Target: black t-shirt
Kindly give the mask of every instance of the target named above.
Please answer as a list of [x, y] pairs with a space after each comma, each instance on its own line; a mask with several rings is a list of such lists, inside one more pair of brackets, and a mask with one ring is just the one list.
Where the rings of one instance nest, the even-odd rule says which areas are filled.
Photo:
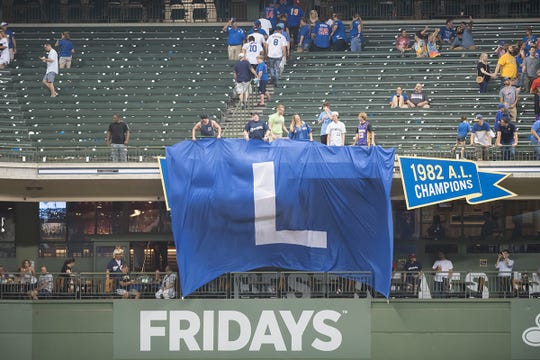
[[251, 120], [246, 123], [244, 130], [248, 132], [250, 140], [251, 139], [256, 139], [263, 140], [264, 137], [269, 128], [266, 122], [260, 121], [255, 121]]
[[511, 145], [513, 143], [514, 139], [514, 135], [516, 131], [516, 126], [512, 123], [508, 123], [508, 126], [504, 127], [505, 126], [500, 125], [498, 129], [501, 133], [501, 138], [500, 140], [501, 144], [507, 145]]
[[204, 124], [201, 120], [200, 125], [200, 132], [202, 136], [214, 136], [214, 129], [212, 125], [212, 121], [211, 120], [206, 124]]
[[[126, 290], [129, 290], [131, 286], [131, 284], [127, 285], [124, 283], [127, 283], [131, 281], [130, 274], [128, 273], [123, 274], [120, 281], [120, 287]], [[124, 284], [121, 283], [123, 282]]]
[[408, 261], [409, 262], [405, 263], [403, 270], [407, 272], [413, 272], [420, 271], [422, 270], [422, 266], [419, 262], [415, 261], [414, 262]]
[[489, 65], [487, 64], [481, 63], [483, 62], [478, 62], [477, 65], [477, 76], [481, 76], [485, 78], [489, 78], [488, 76], [481, 72], [482, 67], [486, 72], [489, 72]]
[[409, 100], [414, 104], [416, 105], [422, 102], [427, 101], [427, 96], [422, 92], [423, 93], [412, 92], [409, 96]]
[[249, 62], [250, 61], [243, 60], [239, 60], [234, 66], [234, 70], [236, 74], [236, 81], [240, 83], [244, 82], [248, 82], [251, 81], [252, 75], [251, 70], [251, 66]]
[[111, 143], [116, 144], [124, 144], [124, 143], [126, 139], [126, 135], [129, 130], [128, 126], [125, 122], [121, 121], [117, 123], [115, 122], [111, 123], [108, 129], [111, 135]]

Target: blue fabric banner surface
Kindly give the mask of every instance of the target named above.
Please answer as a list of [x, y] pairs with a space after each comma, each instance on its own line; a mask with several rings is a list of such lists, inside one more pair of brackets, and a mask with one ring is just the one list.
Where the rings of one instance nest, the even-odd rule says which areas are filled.
[[393, 230], [390, 194], [394, 164], [394, 150], [377, 147], [328, 147], [318, 143], [282, 140], [270, 144], [260, 141], [245, 141], [241, 139], [206, 139], [198, 141], [184, 141], [166, 149], [166, 190], [170, 208], [183, 295], [188, 295], [206, 283], [227, 272], [241, 272], [263, 267], [276, 267], [285, 269], [309, 271], [372, 271], [374, 278], [374, 289], [387, 297], [390, 289], [393, 247]]

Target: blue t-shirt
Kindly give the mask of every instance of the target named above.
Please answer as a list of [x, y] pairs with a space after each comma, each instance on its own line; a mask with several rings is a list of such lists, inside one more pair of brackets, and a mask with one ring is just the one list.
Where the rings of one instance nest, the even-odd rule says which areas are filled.
[[251, 66], [249, 62], [245, 60], [240, 60], [235, 63], [233, 69], [236, 74], [236, 81], [240, 83], [241, 82], [247, 82], [251, 81], [252, 75], [251, 70]]
[[[532, 131], [533, 129], [539, 137], [540, 135], [540, 120], [536, 120], [533, 125], [532, 127]], [[537, 139], [534, 135], [531, 134], [530, 137], [532, 145], [533, 144], [537, 144], [539, 143]]]
[[442, 26], [440, 29], [439, 33], [443, 42], [450, 42], [455, 36], [455, 31], [453, 28], [449, 29], [445, 26]]
[[227, 43], [228, 45], [233, 46], [242, 45], [243, 42], [245, 38], [245, 33], [243, 29], [239, 28], [235, 29], [231, 26], [228, 26], [227, 29], [228, 38]]
[[288, 2], [289, 1], [281, 2], [278, 8], [278, 15], [283, 14], [289, 14], [289, 11], [291, 7]]
[[476, 133], [478, 131], [490, 131], [490, 127], [488, 123], [485, 120], [482, 125], [479, 125], [479, 123], [475, 122], [472, 127], [472, 133]]
[[472, 32], [469, 28], [465, 28], [463, 33], [462, 36], [462, 47], [467, 48], [468, 48], [474, 45], [474, 41], [473, 37]]
[[265, 18], [271, 22], [272, 26], [274, 29], [277, 23], [277, 16], [278, 16], [277, 12], [278, 12], [277, 8], [276, 8], [272, 6], [267, 6], [269, 7], [265, 7], [264, 14], [265, 12]]
[[529, 54], [529, 50], [531, 47], [531, 43], [537, 43], [537, 37], [533, 35], [532, 35], [530, 39], [526, 36], [523, 37], [522, 40], [525, 45], [524, 49], [525, 51], [525, 55], [528, 56]]
[[335, 42], [339, 40], [345, 40], [346, 38], [346, 32], [345, 27], [342, 21], [340, 20], [335, 20], [332, 27], [337, 27], [332, 37], [332, 42]]
[[290, 132], [289, 135], [292, 140], [309, 140], [309, 135], [312, 131], [311, 127], [306, 123], [304, 122], [303, 124], [299, 126], [295, 126], [294, 131], [295, 132]]
[[494, 131], [496, 132], [498, 131], [501, 120], [505, 115], [504, 112], [499, 110], [496, 113], [494, 124]]
[[351, 39], [356, 37], [359, 35], [358, 28], [361, 23], [361, 21], [359, 20], [354, 20], [351, 25], [350, 36]]
[[266, 80], [266, 82], [269, 78], [268, 76], [267, 65], [264, 63], [266, 62], [262, 62], [256, 65], [256, 73], [259, 74], [259, 72], [263, 72], [262, 73], [260, 80]]
[[299, 31], [297, 40], [298, 44], [300, 41], [300, 37], [303, 36], [304, 36], [303, 43], [301, 44], [306, 45], [312, 44], [311, 43], [311, 29], [309, 25], [307, 24], [303, 26], [302, 26]]
[[14, 37], [14, 32], [10, 29], [9, 29], [5, 31], [6, 36], [8, 36], [9, 48], [10, 49], [11, 49], [15, 46], [13, 46], [13, 42], [12, 38]]
[[290, 8], [288, 12], [287, 22], [286, 22], [288, 27], [298, 27], [300, 22], [300, 19], [304, 16], [304, 12], [302, 8], [298, 6], [295, 5]]
[[[327, 127], [330, 123], [332, 121], [330, 117], [325, 111], [321, 112], [318, 118], [318, 121], [320, 124], [322, 120], [320, 136], [321, 135], [326, 135], [327, 133], [326, 128], [327, 130]], [[330, 113], [332, 112], [329, 109]]]
[[319, 48], [329, 48], [330, 44], [330, 36], [331, 30], [329, 25], [325, 23], [321, 22], [319, 22], [315, 24], [313, 32], [314, 36], [314, 45], [318, 47]]
[[521, 64], [522, 66], [523, 60], [523, 59], [520, 55], [516, 55], [515, 57], [517, 69], [518, 70], [518, 74], [522, 74], [522, 69], [523, 71]]
[[464, 121], [458, 125], [457, 132], [457, 137], [460, 138], [465, 138], [467, 135], [471, 130], [471, 128], [468, 122]]
[[255, 121], [251, 120], [246, 123], [244, 130], [249, 133], [248, 134], [250, 139], [254, 139], [263, 140], [264, 136], [269, 129], [269, 128], [266, 122], [260, 121]]
[[[265, 36], [267, 36], [270, 34], [267, 34], [265, 30], [261, 28], [258, 28], [257, 31], [257, 33], [259, 33]], [[248, 30], [248, 35], [253, 34], [255, 32], [254, 28], [250, 28], [249, 32]]]
[[282, 31], [281, 33], [285, 38], [288, 43], [290, 43], [290, 36], [288, 32], [286, 31]]
[[[402, 93], [401, 96], [403, 97], [403, 101], [406, 102], [407, 102], [408, 98], [408, 96], [404, 93]], [[397, 96], [397, 93], [395, 93], [391, 95], [389, 99], [390, 103], [392, 101], [394, 96]]]
[[71, 40], [63, 39], [62, 39], [58, 41], [58, 44], [60, 49], [59, 56], [62, 57], [68, 57], [72, 56], [71, 50], [75, 49]]

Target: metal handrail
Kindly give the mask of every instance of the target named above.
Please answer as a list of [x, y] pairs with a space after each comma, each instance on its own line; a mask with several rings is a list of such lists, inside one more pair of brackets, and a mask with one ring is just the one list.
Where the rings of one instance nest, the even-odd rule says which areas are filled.
[[[255, 271], [247, 272], [227, 273], [207, 283], [186, 298], [259, 299], [282, 298], [383, 298], [373, 290], [373, 277], [371, 272], [345, 272]], [[428, 271], [415, 272], [393, 271], [389, 297], [395, 299], [402, 298], [426, 300], [444, 298], [482, 299], [493, 298], [523, 298], [540, 297], [540, 275], [535, 270], [517, 271], [502, 274], [496, 271], [471, 270], [446, 272]], [[49, 295], [39, 299], [68, 299], [72, 300], [91, 299], [106, 299], [123, 297], [119, 291], [122, 274], [108, 274], [104, 272], [82, 272], [69, 275], [58, 273], [51, 273], [53, 280], [52, 290]], [[30, 299], [29, 293], [39, 285], [39, 274], [31, 275], [27, 273], [11, 273], [6, 276], [0, 276], [0, 299]], [[145, 273], [130, 273], [134, 289], [122, 288], [127, 291], [136, 290], [142, 298], [154, 298], [156, 292], [160, 287], [165, 273]], [[175, 282], [175, 298], [181, 297], [178, 276]]]
[[[110, 148], [105, 146], [52, 147], [26, 147], [0, 146], [0, 162], [37, 163], [58, 163], [62, 162], [75, 163], [111, 162]], [[411, 156], [424, 156], [450, 159], [455, 158], [460, 149], [452, 151], [453, 144], [442, 145], [437, 144], [433, 145], [405, 145], [396, 147], [396, 154]], [[165, 156], [165, 146], [128, 146], [128, 162], [155, 162], [157, 157]], [[528, 144], [519, 144], [516, 148], [514, 161], [536, 161], [536, 146]], [[503, 161], [501, 148], [491, 146], [487, 150], [489, 161]], [[465, 159], [476, 160], [474, 146], [466, 146], [465, 153]]]

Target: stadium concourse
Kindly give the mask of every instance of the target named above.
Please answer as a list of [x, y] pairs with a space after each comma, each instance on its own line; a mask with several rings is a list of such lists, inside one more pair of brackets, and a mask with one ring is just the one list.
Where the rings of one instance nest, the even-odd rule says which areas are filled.
[[[539, 294], [538, 255], [539, 214], [538, 167], [528, 136], [534, 119], [531, 95], [521, 95], [518, 112], [519, 141], [516, 161], [478, 161], [479, 168], [514, 173], [504, 184], [519, 195], [514, 199], [470, 206], [463, 199], [410, 211], [406, 210], [398, 170], [393, 176], [391, 195], [395, 247], [389, 300], [376, 296], [369, 285], [373, 274], [273, 272], [227, 273], [182, 300], [121, 300], [104, 270], [115, 252], [125, 249], [126, 261], [135, 267], [137, 253], [158, 255], [149, 271], [132, 275], [143, 297], [152, 299], [165, 275], [153, 273], [159, 261], [174, 263], [176, 255], [166, 211], [156, 157], [165, 155], [164, 147], [191, 138], [191, 128], [202, 112], [220, 123], [227, 138], [241, 138], [241, 127], [253, 110], [265, 121], [279, 103], [286, 106], [286, 122], [296, 112], [318, 132], [316, 118], [323, 100], [328, 100], [347, 126], [347, 144], [351, 143], [359, 112], [366, 112], [376, 134], [377, 146], [395, 147], [398, 155], [419, 155], [451, 158], [459, 118], [480, 113], [492, 124], [499, 101], [497, 80], [492, 81], [487, 94], [480, 94], [474, 81], [479, 52], [488, 52], [493, 69], [498, 41], [516, 42], [533, 21], [477, 21], [474, 30], [478, 51], [443, 51], [440, 57], [418, 59], [410, 52], [403, 56], [394, 50], [394, 37], [402, 27], [412, 33], [427, 24], [439, 27], [443, 21], [411, 22], [365, 22], [366, 49], [358, 55], [345, 52], [294, 53], [284, 71], [283, 79], [266, 107], [258, 107], [253, 96], [246, 110], [238, 109], [232, 96], [232, 74], [221, 24], [184, 25], [9, 25], [17, 32], [17, 60], [0, 72], [2, 95], [0, 125], [0, 205], [2, 250], [12, 246], [13, 251], [0, 260], [13, 276], [0, 285], [0, 317], [5, 325], [0, 331], [0, 341], [5, 359], [109, 359], [234, 358], [257, 359], [284, 358], [400, 359], [409, 352], [420, 358], [457, 359], [538, 359]], [[63, 31], [70, 31], [76, 49], [71, 70], [62, 70], [56, 81], [59, 96], [52, 99], [40, 83], [45, 69], [40, 60], [43, 42], [57, 40]], [[26, 285], [14, 278], [22, 259], [34, 259], [37, 273], [43, 264], [54, 276], [53, 296], [48, 300], [27, 301]], [[127, 163], [112, 163], [104, 138], [113, 113], [119, 113], [132, 129]], [[410, 93], [417, 82], [422, 84], [431, 101], [431, 109], [389, 109], [389, 99], [398, 85]], [[501, 281], [493, 262], [507, 245], [516, 261], [511, 282]], [[432, 263], [437, 252], [444, 249], [455, 268], [443, 291]], [[419, 281], [402, 270], [407, 261], [417, 257], [425, 265]], [[57, 273], [66, 257], [76, 256], [73, 276]], [[499, 160], [499, 153], [493, 149], [491, 160]]]
[[[231, 105], [232, 87], [231, 63], [226, 59], [225, 35], [218, 26], [79, 26], [64, 27], [36, 26], [12, 26], [16, 31], [18, 43], [17, 60], [2, 72], [3, 107], [8, 117], [2, 121], [0, 144], [7, 151], [2, 154], [3, 159], [34, 161], [103, 161], [107, 155], [98, 149], [105, 146], [105, 133], [113, 112], [119, 112], [131, 128], [130, 159], [137, 161], [163, 154], [162, 147], [190, 138], [190, 132], [200, 113], [208, 113], [223, 126], [225, 137], [241, 137], [241, 128], [252, 110], [262, 113], [264, 121], [274, 110], [275, 104], [285, 104], [287, 125], [292, 114], [297, 113], [314, 128], [314, 135], [319, 133], [315, 120], [323, 100], [329, 101], [349, 130], [346, 143], [351, 144], [358, 112], [365, 111], [376, 132], [377, 144], [386, 147], [397, 147], [399, 154], [418, 154], [450, 157], [459, 117], [465, 115], [471, 119], [479, 112], [492, 124], [499, 101], [497, 79], [490, 82], [488, 94], [479, 94], [475, 80], [477, 58], [481, 52], [488, 52], [493, 70], [496, 64], [495, 48], [502, 39], [508, 43], [519, 41], [530, 22], [502, 22], [476, 21], [473, 30], [478, 51], [452, 51], [445, 49], [438, 58], [415, 58], [411, 51], [403, 57], [394, 48], [394, 37], [402, 27], [413, 33], [425, 23], [397, 23], [379, 22], [367, 23], [365, 27], [366, 47], [362, 53], [338, 52], [294, 53], [283, 73], [283, 86], [275, 90], [272, 100], [265, 108], [257, 107], [257, 99], [253, 96], [247, 110], [243, 112]], [[56, 40], [64, 30], [70, 30], [76, 48], [71, 69], [63, 69], [57, 78], [58, 98], [51, 99], [39, 84], [45, 68], [38, 58], [43, 55], [42, 42]], [[519, 96], [517, 125], [520, 139], [517, 159], [533, 159], [533, 149], [527, 145], [534, 114], [532, 96], [526, 93]], [[389, 99], [399, 85], [409, 94], [417, 82], [423, 84], [432, 105], [430, 109], [389, 109]], [[430, 26], [440, 26], [439, 22], [429, 21]]]

